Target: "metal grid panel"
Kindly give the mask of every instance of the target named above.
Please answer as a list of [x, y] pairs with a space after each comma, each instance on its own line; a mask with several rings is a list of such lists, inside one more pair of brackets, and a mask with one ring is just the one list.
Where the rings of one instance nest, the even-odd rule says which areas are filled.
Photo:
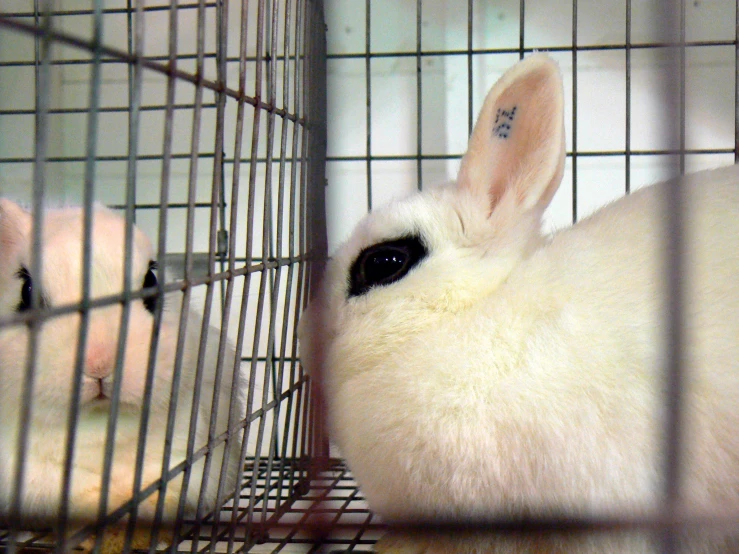
[[[729, 164], [739, 158], [738, 35], [739, 10], [735, 2], [712, 3], [607, 1], [590, 3], [525, 0], [495, 2], [426, 0], [398, 3], [327, 1], [328, 35], [329, 128], [327, 208], [330, 252], [344, 240], [362, 215], [394, 198], [453, 178], [484, 94], [497, 77], [518, 59], [535, 50], [548, 50], [561, 66], [565, 80], [568, 151], [564, 183], [548, 212], [556, 227], [571, 223], [611, 200], [647, 184], [679, 173]], [[661, 551], [678, 552], [675, 529], [685, 521], [676, 510], [679, 491], [681, 365], [681, 250], [680, 189], [671, 196], [669, 227], [671, 262], [666, 278], [671, 301], [666, 318], [670, 319], [666, 356], [668, 403], [663, 512], [654, 518], [631, 517], [608, 520], [553, 520], [541, 522], [470, 522], [466, 528], [529, 531], [533, 529], [645, 529], [659, 531]], [[365, 551], [362, 523], [345, 519], [338, 522], [340, 530], [357, 534], [341, 543], [349, 550]], [[735, 526], [734, 513], [707, 523]], [[328, 525], [323, 529], [330, 537], [335, 528]], [[606, 184], [599, 181], [604, 175], [611, 177]], [[696, 132], [703, 127], [711, 137]], [[687, 520], [688, 525], [708, 522]]]
[[[668, 144], [659, 123], [658, 68], [666, 49], [660, 37], [660, 20], [650, 11], [657, 4], [616, 0], [583, 3], [542, 0], [508, 0], [499, 2], [432, 0], [397, 2], [328, 2], [329, 151], [328, 160], [329, 247], [336, 248], [363, 213], [397, 196], [454, 179], [474, 119], [492, 82], [518, 59], [535, 50], [548, 50], [562, 68], [566, 92], [567, 162], [564, 182], [548, 214], [558, 228], [576, 220], [616, 197], [685, 168], [690, 171], [732, 163], [735, 150], [735, 91], [736, 51], [735, 2], [682, 2], [684, 18], [683, 115], [687, 130], [682, 143]], [[334, 222], [331, 212], [349, 214]], [[712, 137], [699, 131], [711, 129]]]
[[[190, 474], [192, 465], [218, 463], [211, 453], [241, 445], [242, 465], [235, 490], [218, 486], [218, 511], [185, 511], [186, 484], [179, 502], [173, 540], [159, 542], [167, 551], [242, 550], [255, 542], [254, 526], [262, 525], [269, 514], [260, 504], [260, 495], [273, 494], [289, 505], [304, 493], [313, 440], [307, 428], [311, 410], [309, 380], [297, 363], [296, 326], [314, 260], [322, 259], [322, 187], [313, 185], [324, 169], [323, 107], [320, 94], [324, 62], [319, 50], [323, 35], [321, 2], [298, 0], [246, 2], [153, 2], [64, 0], [56, 3], [15, 0], [3, 3], [0, 13], [0, 79], [4, 97], [0, 104], [0, 127], [8, 138], [0, 148], [0, 194], [29, 205], [34, 211], [32, 275], [43, 275], [41, 226], [45, 207], [70, 203], [83, 206], [82, 303], [43, 306], [38, 286], [33, 287], [33, 309], [19, 314], [0, 314], [0, 331], [26, 325], [30, 334], [21, 412], [8, 418], [23, 431], [12, 448], [18, 463], [11, 481], [15, 489], [0, 531], [0, 550], [63, 548], [61, 535], [74, 547], [99, 528], [136, 513], [142, 502], [157, 500], [157, 519], [165, 512], [163, 492], [171, 482]], [[203, 315], [201, 327], [182, 316], [169, 413], [161, 423], [171, 444], [178, 413], [193, 411], [213, 393], [212, 414], [231, 409], [229, 431], [218, 428], [212, 415], [207, 443], [196, 442], [195, 424], [190, 424], [187, 458], [177, 460], [169, 447], [163, 448], [163, 467], [171, 468], [152, 484], [141, 475], [156, 365], [154, 353], [148, 363], [131, 501], [106, 507], [112, 477], [114, 441], [108, 439], [102, 469], [101, 518], [82, 527], [68, 520], [67, 508], [30, 533], [17, 519], [26, 463], [34, 457], [28, 439], [31, 415], [46, 409], [31, 402], [38, 372], [40, 331], [46, 321], [81, 314], [74, 372], [66, 377], [76, 383], [71, 398], [79, 398], [85, 348], [95, 310], [121, 305], [120, 337], [129, 336], [131, 304], [166, 292], [169, 305]], [[101, 298], [93, 296], [91, 281], [93, 201], [105, 203], [125, 217], [124, 291]], [[159, 283], [154, 290], [131, 285], [134, 223], [151, 237], [159, 264]], [[194, 394], [177, 400], [184, 351], [198, 351], [196, 382], [214, 378], [213, 391], [196, 384]], [[107, 436], [116, 434], [126, 340], [118, 341]], [[64, 494], [69, 499], [74, 440], [66, 441]], [[163, 317], [161, 308], [155, 310], [151, 351], [156, 351]], [[64, 422], [70, 438], [77, 435], [79, 408], [74, 408]], [[224, 480], [225, 462], [204, 477]], [[124, 547], [130, 549], [134, 527], [126, 526]], [[230, 364], [228, 339], [235, 347], [239, 361]], [[240, 373], [246, 376], [242, 387], [228, 385]], [[244, 391], [243, 412], [238, 414], [236, 396]], [[252, 476], [254, 466], [266, 480], [260, 486]], [[217, 354], [202, 358], [211, 342]], [[0, 366], [0, 378], [11, 370]]]

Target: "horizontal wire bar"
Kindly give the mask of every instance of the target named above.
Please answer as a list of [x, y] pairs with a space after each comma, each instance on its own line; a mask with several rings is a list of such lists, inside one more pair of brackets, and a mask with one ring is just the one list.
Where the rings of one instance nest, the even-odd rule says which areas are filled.
[[[339, 156], [327, 156], [326, 161], [332, 162], [400, 161], [433, 160], [446, 160], [461, 159], [464, 154], [423, 154], [419, 156], [414, 154], [406, 155], [379, 155], [363, 156], [359, 155]], [[679, 155], [682, 151], [675, 149], [638, 150], [578, 151], [577, 157], [608, 157], [629, 155], [642, 156], [667, 155]], [[703, 149], [686, 149], [683, 153], [696, 155], [717, 154], [734, 154], [734, 148], [705, 148]], [[48, 157], [46, 163], [75, 163], [87, 161], [84, 156], [67, 156], [65, 157]], [[127, 157], [123, 155], [112, 155], [96, 157], [96, 162], [115, 162], [126, 161]], [[12, 164], [33, 163], [33, 158], [0, 158], [0, 163]], [[138, 155], [137, 161], [162, 161], [162, 154]], [[171, 154], [171, 159], [189, 159], [191, 154], [187, 153]], [[214, 152], [198, 153], [199, 158], [214, 158]], [[256, 164], [265, 164], [269, 162], [266, 157], [255, 158]], [[223, 162], [227, 164], [234, 164], [234, 158], [223, 158]], [[142, 205], [141, 208], [151, 209], [160, 207], [157, 205]], [[241, 160], [241, 164], [250, 164], [252, 160]], [[205, 205], [209, 207], [209, 203], [198, 203], [198, 207]], [[271, 160], [271, 164], [279, 164], [279, 160]], [[288, 163], [299, 163], [301, 160], [295, 160]], [[572, 153], [568, 151], [567, 156], [571, 157]], [[178, 204], [170, 207], [183, 207]], [[117, 210], [119, 205], [114, 205]]]
[[[86, 162], [85, 156], [59, 156], [57, 157], [50, 157], [45, 160], [48, 163], [69, 163]], [[95, 162], [116, 162], [127, 161], [127, 157], [123, 155], [111, 155], [107, 156], [96, 156]], [[13, 163], [17, 164], [26, 163], [33, 163], [34, 159], [30, 157], [17, 158], [4, 158], [0, 157], [0, 163]], [[162, 161], [164, 157], [160, 154], [153, 154], [145, 155], [139, 154], [136, 158], [137, 161]], [[188, 153], [182, 153], [178, 154], [171, 154], [169, 158], [181, 160], [184, 159], [189, 160], [192, 154]], [[212, 152], [197, 153], [198, 158], [214, 158], [215, 154]], [[267, 158], [260, 157], [253, 160], [260, 164], [265, 164], [268, 162]], [[222, 161], [227, 164], [234, 164], [234, 158], [223, 158]], [[239, 162], [246, 165], [253, 161], [248, 159], [243, 159]], [[302, 160], [294, 160], [286, 163], [302, 163]], [[274, 164], [280, 164], [279, 160], [270, 160]]]
[[[89, 114], [89, 108], [65, 108], [61, 109], [49, 109], [46, 113], [53, 114]], [[98, 107], [96, 113], [118, 113], [116, 112], [128, 113], [131, 107], [125, 106], [113, 106], [109, 107]], [[32, 109], [20, 109], [18, 110], [0, 110], [0, 116], [19, 115], [35, 115], [36, 112]], [[168, 107], [164, 105], [158, 105], [140, 106], [139, 111], [166, 111]], [[179, 104], [171, 107], [176, 110], [190, 110], [194, 108], [194, 105], [188, 104]], [[208, 108], [216, 108], [215, 104], [205, 104], [201, 107]]]
[[[397, 51], [361, 53], [327, 53], [327, 60], [342, 59], [351, 59], [413, 57], [420, 55], [421, 57], [474, 56], [496, 54], [520, 54], [521, 48], [499, 48], [495, 49], [450, 50]], [[623, 44], [589, 45], [576, 45], [574, 51], [607, 51], [633, 49], [648, 49], [663, 48], [674, 46], [667, 43], [644, 43], [627, 45]], [[731, 40], [718, 40], [716, 41], [699, 41], [687, 42], [685, 47], [718, 47], [722, 46], [735, 47], [735, 42]], [[274, 63], [284, 63], [285, 57], [278, 55], [271, 56], [265, 55], [260, 57], [250, 56], [244, 60], [249, 63], [261, 63], [267, 65]], [[573, 52], [573, 46], [542, 46], [524, 48], [523, 52], [530, 53], [541, 50], [549, 52]], [[51, 60], [49, 65], [90, 65], [90, 59]], [[36, 66], [33, 60], [26, 61], [0, 61], [0, 67], [11, 67]], [[131, 64], [131, 61], [109, 53], [112, 57], [100, 59], [102, 64], [120, 63]], [[153, 63], [160, 62], [167, 62], [170, 58], [164, 54], [157, 56], [141, 56], [140, 60]], [[178, 54], [177, 61], [196, 60], [196, 54]], [[239, 63], [238, 57], [228, 57], [227, 64]], [[216, 59], [215, 53], [205, 53], [204, 59]], [[287, 60], [295, 62], [296, 56], [290, 55]], [[0, 23], [3, 23], [2, 19], [6, 14], [1, 14]]]
[[[444, 50], [410, 50], [406, 51], [402, 50], [382, 52], [373, 51], [373, 52], [331, 53], [327, 54], [327, 60], [342, 59], [388, 58], [407, 57], [415, 57], [419, 55], [423, 57], [440, 57], [455, 56], [466, 57], [470, 55], [511, 54], [520, 54], [522, 50], [519, 46], [509, 48], [483, 48], [470, 50], [466, 49]], [[532, 53], [538, 51], [554, 52], [591, 51], [603, 51], [626, 50], [626, 43], [617, 43], [615, 44], [593, 45], [559, 46], [550, 46], [544, 45], [524, 47], [523, 53]], [[690, 41], [685, 43], [685, 47], [735, 46], [735, 40], [718, 40], [714, 41]], [[650, 43], [632, 43], [627, 46], [631, 49], [651, 49], [673, 47], [679, 46], [679, 43], [659, 42]]]
[[[686, 149], [683, 151], [676, 149], [654, 150], [629, 150], [627, 154], [639, 156], [671, 155], [690, 154], [734, 154], [734, 148], [717, 148], [713, 149]], [[419, 159], [418, 155], [407, 155], [336, 156], [327, 156], [326, 162], [364, 162], [368, 160], [373, 161], [415, 161]], [[627, 153], [625, 150], [611, 151], [583, 151], [577, 150], [577, 157], [604, 157], [625, 156]], [[420, 156], [420, 160], [446, 160], [461, 159], [464, 154], [424, 154]], [[572, 153], [568, 152], [566, 157], [571, 157]]]
[[[138, 203], [133, 205], [134, 210], [144, 210], [161, 209], [161, 205], [159, 204]], [[170, 203], [166, 205], [166, 209], [185, 209], [190, 206], [186, 203]], [[198, 208], [211, 208], [211, 203], [209, 202], [197, 202], [193, 204], [193, 207]], [[106, 204], [107, 207], [112, 210], [121, 210], [126, 208], [126, 205], [118, 204]], [[207, 255], [207, 252], [201, 253]]]
[[[249, 56], [244, 60], [248, 63], [262, 63], [266, 65], [273, 64], [280, 65], [285, 63], [285, 56], [277, 54], [273, 57], [269, 55], [265, 55], [259, 58], [255, 56]], [[91, 61], [85, 58], [68, 58], [70, 59], [50, 60], [49, 65], [54, 66], [77, 65], [90, 65]], [[19, 60], [15, 61], [0, 61], [0, 68], [11, 67], [35, 67], [35, 62], [31, 60], [22, 61]], [[152, 62], [170, 62], [170, 57], [163, 55], [140, 55], [140, 59]], [[101, 64], [129, 64], [130, 62], [114, 57], [101, 57]], [[177, 62], [190, 61], [197, 61], [197, 54], [178, 54], [176, 58]], [[215, 60], [217, 56], [213, 53], [204, 53], [202, 57], [206, 60]], [[235, 64], [239, 62], [238, 58], [232, 57], [227, 59], [227, 64]], [[303, 60], [293, 55], [287, 57], [288, 61], [293, 62], [297, 59]]]
[[[73, 16], [88, 15], [92, 16], [96, 14], [95, 9], [87, 9], [65, 10], [52, 10], [48, 13], [53, 16]], [[100, 11], [103, 15], [116, 14], [126, 15], [130, 13], [130, 8], [104, 8]], [[36, 12], [23, 11], [24, 12], [0, 12], [3, 16], [14, 17], [23, 17], [34, 18], [37, 16]], [[170, 5], [141, 6], [142, 12], [169, 11]], [[177, 10], [198, 9], [198, 3], [189, 3], [179, 4], [178, 2]], [[216, 2], [205, 2], [205, 8], [216, 8]]]
[[[735, 529], [739, 520], [739, 512], [730, 513], [720, 512], [703, 512], [691, 514], [681, 514], [669, 519], [652, 514], [597, 517], [552, 517], [511, 519], [507, 518], [500, 518], [485, 520], [481, 518], [455, 521], [447, 520], [421, 521], [389, 524], [377, 524], [377, 529], [413, 532], [437, 532], [441, 533], [460, 532], [499, 532], [530, 533], [551, 532], [556, 533], [571, 532], [620, 532], [649, 531], [679, 528], [705, 531], [711, 529]], [[359, 529], [363, 524], [338, 522], [330, 528], [346, 531]], [[264, 524], [271, 529], [294, 529], [295, 524], [291, 522]], [[303, 525], [303, 530], [309, 531], [311, 526], [309, 522]], [[344, 499], [327, 497], [329, 501]], [[317, 510], [309, 510], [312, 514], [317, 514]]]
[[279, 361], [288, 362], [298, 362], [300, 358], [291, 356], [270, 356], [269, 358], [265, 356], [259, 356], [255, 357], [249, 356], [243, 356], [239, 359], [243, 362], [250, 362], [255, 360], [260, 363], [281, 362]]
[[[64, 315], [121, 303], [128, 303], [132, 301], [155, 296], [160, 292], [156, 286], [139, 290], [133, 290], [128, 294], [123, 293], [105, 296], [93, 299], [88, 302], [79, 302], [51, 307], [31, 309], [8, 316], [0, 318], [0, 328], [12, 325], [28, 324], [35, 321], [41, 321]], [[310, 252], [296, 256], [279, 259], [271, 259], [239, 268], [211, 274], [202, 277], [168, 283], [160, 287], [165, 294], [188, 289], [254, 273], [262, 272], [267, 269], [273, 269], [299, 263], [305, 262], [312, 259]]]

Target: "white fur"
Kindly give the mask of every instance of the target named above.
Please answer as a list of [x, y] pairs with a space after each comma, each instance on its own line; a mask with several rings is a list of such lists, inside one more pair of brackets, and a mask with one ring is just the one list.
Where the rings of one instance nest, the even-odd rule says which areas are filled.
[[[515, 67], [488, 96], [463, 164], [459, 186], [424, 192], [369, 214], [329, 263], [321, 298], [310, 307], [301, 325], [301, 351], [308, 370], [323, 372], [332, 436], [350, 465], [373, 510], [390, 521], [422, 517], [481, 517], [566, 514], [631, 515], [657, 507], [662, 488], [666, 323], [664, 197], [671, 183], [645, 188], [610, 205], [571, 228], [547, 238], [541, 234], [541, 214], [559, 183], [563, 156], [561, 84], [555, 64], [544, 55], [534, 55]], [[739, 203], [739, 166], [683, 177], [686, 191], [685, 351], [688, 373], [685, 394], [685, 506], [716, 510], [739, 505]], [[429, 248], [429, 256], [400, 281], [348, 298], [349, 268], [364, 247], [416, 233]], [[505, 159], [490, 130], [498, 98], [516, 101], [516, 95], [546, 103], [531, 112], [557, 122], [546, 135], [528, 138], [528, 148], [557, 158], [541, 160], [513, 148], [522, 165], [513, 174], [535, 176], [533, 180], [512, 179], [494, 192], [478, 182], [485, 177], [492, 186], [509, 176], [517, 160]], [[531, 552], [652, 552], [642, 537], [628, 546], [615, 541]], [[531, 91], [519, 85], [537, 70], [557, 75], [557, 79], [532, 79], [548, 89]], [[469, 545], [459, 551], [530, 552], [524, 547], [510, 550], [493, 542], [484, 549]], [[695, 552], [724, 552], [722, 540], [695, 545]], [[451, 551], [437, 545], [407, 550], [419, 552]]]
[[[40, 328], [34, 377], [33, 402], [22, 501], [22, 519], [28, 525], [47, 525], [56, 518], [60, 500], [69, 410], [80, 321], [78, 313], [48, 319]], [[97, 399], [100, 378], [104, 393], [111, 394], [122, 309], [118, 304], [90, 311], [72, 477], [70, 515], [74, 520], [89, 521], [97, 516], [110, 401]], [[131, 303], [122, 374], [120, 411], [117, 424], [108, 506], [111, 511], [131, 499], [143, 396], [154, 319], [140, 299]], [[51, 306], [69, 305], [81, 299], [83, 211], [78, 207], [45, 210], [43, 233], [43, 279], [33, 279]], [[30, 331], [24, 324], [0, 328], [0, 517], [8, 512], [15, 472], [21, 396]], [[156, 360], [143, 467], [142, 488], [161, 478], [165, 434], [171, 391], [182, 295], [175, 293], [166, 298]], [[31, 215], [10, 201], [0, 199], [0, 319], [12, 315], [19, 303], [22, 283], [16, 271], [31, 264]], [[91, 297], [96, 298], [123, 292], [125, 220], [99, 205], [94, 208], [92, 235]], [[170, 464], [171, 469], [186, 460], [201, 324], [199, 316], [188, 313]], [[196, 408], [195, 452], [207, 444], [220, 331], [209, 327], [199, 404]], [[227, 430], [234, 363], [234, 349], [226, 344], [215, 431], [215, 437]], [[153, 253], [149, 240], [135, 227], [133, 249], [132, 290], [140, 289]], [[213, 449], [204, 506], [207, 511], [214, 507], [225, 447], [221, 444]], [[235, 431], [230, 440], [224, 493], [233, 492], [240, 451], [241, 433]], [[190, 516], [195, 512], [203, 478], [203, 457], [191, 469], [185, 510]], [[164, 520], [171, 523], [176, 512], [182, 484], [182, 474], [167, 485]], [[234, 422], [244, 418], [244, 377], [238, 369]], [[152, 520], [157, 497], [154, 493], [138, 510], [143, 521]]]

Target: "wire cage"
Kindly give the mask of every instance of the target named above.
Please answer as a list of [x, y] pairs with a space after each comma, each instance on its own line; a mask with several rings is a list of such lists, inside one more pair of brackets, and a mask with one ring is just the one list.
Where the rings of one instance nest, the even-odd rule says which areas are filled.
[[[312, 406], [310, 382], [297, 363], [296, 323], [317, 263], [325, 257], [323, 194], [325, 143], [325, 35], [321, 2], [298, 0], [246, 2], [12, 1], [0, 5], [0, 126], [5, 137], [0, 148], [0, 195], [30, 209], [34, 219], [22, 263], [12, 252], [14, 218], [10, 204], [0, 208], [3, 265], [18, 264], [2, 285], [15, 291], [21, 278], [29, 299], [24, 309], [6, 288], [0, 317], [2, 422], [0, 481], [0, 552], [87, 551], [243, 551], [268, 538], [263, 526], [310, 491], [308, 467], [315, 441], [309, 429]], [[141, 301], [156, 319], [150, 334], [141, 335], [144, 353], [136, 438], [131, 444], [118, 440], [126, 424], [126, 383]], [[103, 450], [95, 450], [92, 475], [83, 476], [91, 419], [84, 389], [93, 347], [108, 351], [107, 376], [98, 373], [100, 393], [111, 406], [98, 433]], [[127, 274], [134, 270], [141, 245], [135, 226], [152, 240], [151, 262], [143, 282], [130, 283], [106, 296], [100, 294], [101, 248], [118, 248]], [[56, 236], [70, 236], [80, 244], [76, 264], [82, 263], [81, 295], [60, 295], [54, 287], [69, 267], [51, 252], [62, 248]], [[178, 344], [169, 371], [168, 409], [161, 413], [155, 405], [161, 352]], [[51, 351], [68, 365], [55, 368], [45, 345], [55, 318], [78, 334]], [[60, 445], [53, 451], [60, 472], [42, 475], [39, 440]], [[212, 487], [215, 502], [199, 500], [196, 512], [185, 507], [188, 488]], [[80, 481], [100, 489], [87, 501], [88, 519], [75, 516]], [[147, 545], [135, 537], [147, 504], [153, 506]], [[104, 319], [116, 320], [117, 337], [95, 347]], [[169, 339], [162, 323], [170, 309], [182, 314]], [[105, 529], [124, 522], [119, 542], [104, 540]], [[204, 401], [207, 412], [228, 414], [228, 426], [222, 426], [212, 414], [195, 415]], [[8, 352], [19, 335], [29, 346], [13, 358]], [[122, 474], [116, 468], [127, 449], [136, 454]], [[241, 463], [229, 470], [220, 451], [228, 449]], [[178, 428], [178, 417], [192, 410], [188, 431]], [[194, 392], [183, 394], [188, 372], [195, 374]], [[62, 398], [49, 401], [45, 387], [63, 390]], [[174, 517], [167, 539], [158, 524]], [[49, 231], [61, 212], [70, 218]], [[24, 402], [10, 406], [9, 389]], [[108, 216], [96, 204], [105, 204], [118, 216]], [[149, 462], [159, 469], [155, 477], [147, 472]], [[79, 408], [57, 410], [54, 402]], [[123, 479], [125, 494], [115, 492]]]
[[[18, 463], [9, 479], [14, 488], [0, 527], [0, 550], [11, 552], [99, 548], [95, 538], [115, 522], [133, 522], [137, 507], [163, 496], [167, 486], [223, 446], [238, 442], [243, 448], [237, 483], [218, 494], [218, 508], [186, 516], [181, 509], [171, 538], [143, 546], [134, 544], [132, 524], [127, 525], [121, 550], [185, 552], [276, 552], [369, 551], [383, 531], [338, 453], [327, 449], [317, 400], [298, 362], [296, 323], [325, 260], [363, 214], [397, 196], [453, 179], [484, 93], [502, 72], [528, 52], [547, 49], [562, 67], [566, 90], [567, 160], [564, 181], [548, 213], [552, 227], [567, 225], [614, 198], [671, 174], [732, 163], [739, 152], [737, 94], [739, 9], [734, 1], [712, 0], [670, 2], [509, 0], [492, 3], [478, 0], [325, 0], [314, 0], [198, 1], [6, 0], [0, 8], [0, 193], [25, 204], [37, 215], [45, 206], [82, 205], [89, 221], [95, 200], [124, 216], [129, 237], [133, 223], [153, 240], [160, 277], [155, 287], [125, 286], [119, 295], [42, 308], [36, 296], [29, 312], [0, 314], [0, 332], [23, 325], [33, 335], [37, 322], [71, 313], [87, 314], [106, 305], [128, 306], [162, 293], [178, 294], [216, 330], [219, 345], [232, 344], [240, 364], [218, 362], [202, 369], [220, 375], [240, 370], [246, 378], [243, 412], [221, 434], [212, 433], [151, 483], [139, 481], [121, 506], [100, 506], [100, 515], [80, 528], [66, 521], [63, 509], [42, 528], [29, 529], [16, 519], [23, 465], [32, 455], [22, 432], [15, 442], [0, 444]], [[29, 407], [14, 424], [26, 429], [34, 408], [34, 361], [24, 368], [23, 388], [16, 391]], [[29, 272], [41, 266], [42, 235], [37, 230]], [[68, 379], [82, 379], [81, 355]], [[677, 366], [679, 342], [667, 357]], [[75, 430], [73, 416], [59, 428]]]

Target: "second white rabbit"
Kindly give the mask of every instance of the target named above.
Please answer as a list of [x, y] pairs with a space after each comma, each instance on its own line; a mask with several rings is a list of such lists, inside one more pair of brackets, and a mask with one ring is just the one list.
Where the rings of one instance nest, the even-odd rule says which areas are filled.
[[[187, 461], [190, 425], [195, 430], [192, 451], [197, 452], [208, 444], [211, 415], [216, 438], [230, 429], [230, 441], [211, 444], [209, 471], [204, 473], [205, 458], [201, 456], [189, 467], [185, 514], [194, 515], [202, 494], [203, 515], [214, 508], [222, 468], [225, 481], [219, 484], [226, 495], [234, 491], [240, 459], [242, 430], [235, 425], [245, 417], [244, 380], [230, 344], [224, 345], [221, 386], [215, 391], [215, 371], [221, 331], [209, 328], [197, 405], [193, 406], [202, 322], [192, 311], [185, 314], [186, 334], [181, 337], [182, 366], [175, 370], [182, 297], [178, 292], [167, 295], [159, 334], [150, 400], [145, 407], [144, 394], [154, 322], [155, 303], [165, 299], [153, 297], [131, 301], [127, 333], [121, 333], [121, 303], [90, 309], [70, 488], [69, 515], [74, 527], [96, 520], [101, 492], [107, 488], [109, 512], [132, 498], [142, 412], [149, 409], [140, 487], [144, 488], [161, 478], [169, 407], [175, 394], [177, 399], [168, 471]], [[34, 372], [31, 415], [27, 429], [27, 451], [20, 518], [24, 527], [50, 526], [56, 519], [60, 505], [68, 423], [81, 318], [77, 312], [46, 319], [39, 327], [37, 355]], [[32, 288], [39, 290], [42, 308], [73, 305], [82, 299], [83, 210], [79, 207], [45, 210], [42, 237], [43, 278], [31, 274], [32, 215], [13, 202], [0, 198], [0, 318], [29, 309]], [[30, 333], [26, 324], [0, 327], [0, 519], [9, 513], [15, 481], [22, 395]], [[93, 211], [91, 265], [91, 298], [95, 299], [123, 292], [125, 219], [98, 205]], [[130, 288], [135, 291], [156, 284], [151, 243], [139, 229], [134, 228]], [[116, 423], [110, 481], [101, 482], [117, 352], [119, 340], [124, 341], [119, 411]], [[163, 522], [171, 525], [177, 512], [184, 474], [180, 471], [167, 485]], [[154, 493], [138, 508], [139, 521], [152, 523], [157, 497]]]

